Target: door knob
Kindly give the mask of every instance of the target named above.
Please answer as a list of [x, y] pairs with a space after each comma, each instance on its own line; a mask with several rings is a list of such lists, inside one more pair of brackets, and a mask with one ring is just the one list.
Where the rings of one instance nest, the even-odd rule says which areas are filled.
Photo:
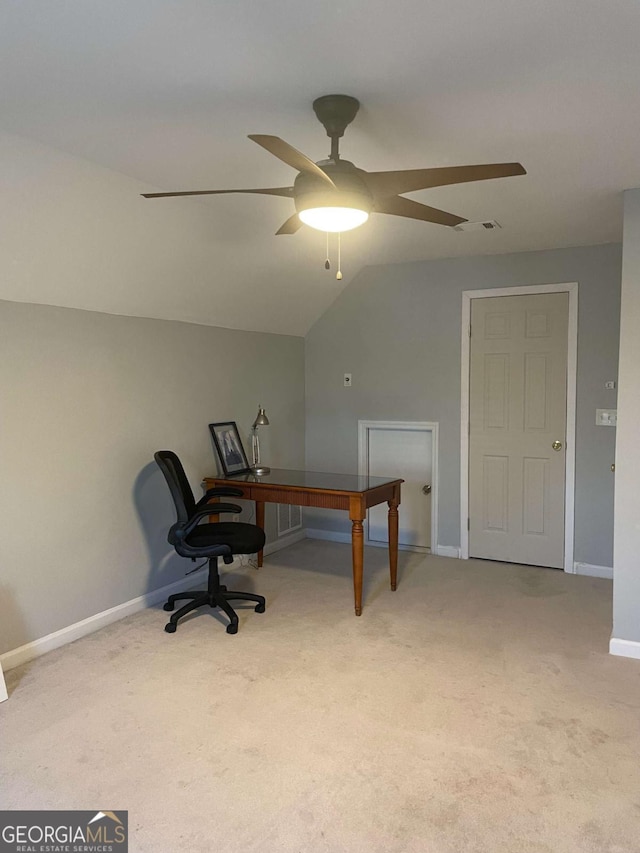
[[555, 451], [560, 451], [562, 448], [562, 442], [558, 440], [556, 440], [552, 442], [552, 449]]
[[425, 484], [422, 489], [423, 494], [428, 496], [431, 492], [431, 485], [429, 484]]

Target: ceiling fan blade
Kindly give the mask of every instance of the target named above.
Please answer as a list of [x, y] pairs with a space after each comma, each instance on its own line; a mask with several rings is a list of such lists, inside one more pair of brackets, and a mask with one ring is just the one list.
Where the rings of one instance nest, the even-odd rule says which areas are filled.
[[260, 145], [276, 157], [300, 172], [308, 172], [322, 179], [333, 188], [335, 188], [335, 184], [327, 174], [309, 158], [277, 136], [257, 134], [250, 134], [248, 138]]
[[374, 212], [388, 214], [430, 222], [447, 226], [453, 226], [468, 220], [403, 197], [390, 197], [379, 200], [374, 207]]
[[281, 187], [279, 188], [249, 189], [239, 189], [200, 191], [167, 192], [163, 193], [148, 193], [142, 194], [143, 197], [148, 198], [175, 197], [180, 196], [192, 196], [214, 194], [239, 193], [262, 194], [287, 197], [293, 197], [293, 187]]
[[276, 233], [276, 235], [290, 235], [296, 233], [303, 224], [297, 213], [286, 220]]
[[527, 174], [526, 171], [520, 163], [506, 163], [502, 164], [494, 164], [450, 167], [380, 172], [366, 172], [362, 175], [375, 198], [399, 195], [405, 193], [433, 187]]

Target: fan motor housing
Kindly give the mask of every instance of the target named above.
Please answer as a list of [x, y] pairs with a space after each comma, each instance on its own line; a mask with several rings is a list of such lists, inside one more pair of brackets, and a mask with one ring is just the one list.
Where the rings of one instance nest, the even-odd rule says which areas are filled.
[[318, 161], [319, 166], [334, 182], [336, 189], [332, 189], [321, 179], [310, 173], [303, 172], [298, 175], [294, 183], [294, 201], [297, 212], [315, 207], [353, 207], [370, 213], [373, 207], [373, 197], [359, 171], [350, 161], [343, 160], [333, 161]]

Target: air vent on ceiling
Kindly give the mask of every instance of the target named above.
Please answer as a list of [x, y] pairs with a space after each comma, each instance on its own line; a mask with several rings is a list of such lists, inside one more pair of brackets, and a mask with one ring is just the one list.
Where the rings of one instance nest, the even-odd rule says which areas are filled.
[[471, 222], [467, 221], [454, 226], [454, 230], [462, 232], [488, 230], [486, 231], [500, 229], [501, 225], [495, 220], [489, 220], [487, 221]]

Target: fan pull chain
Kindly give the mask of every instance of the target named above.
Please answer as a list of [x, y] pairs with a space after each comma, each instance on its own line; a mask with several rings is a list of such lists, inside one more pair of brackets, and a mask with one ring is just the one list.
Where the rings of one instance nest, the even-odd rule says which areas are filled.
[[336, 275], [336, 280], [342, 280], [341, 261], [341, 234], [342, 233], [338, 232], [338, 269]]
[[326, 270], [330, 270], [329, 249], [329, 232], [326, 232], [326, 258], [324, 266]]

